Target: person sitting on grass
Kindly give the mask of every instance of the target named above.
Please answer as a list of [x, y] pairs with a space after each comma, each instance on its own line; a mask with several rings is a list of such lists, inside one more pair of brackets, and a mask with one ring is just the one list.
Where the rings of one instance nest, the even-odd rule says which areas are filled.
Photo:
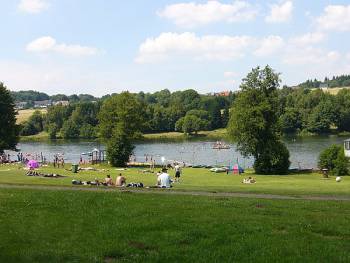
[[109, 176], [111, 175], [107, 175], [107, 177], [105, 179], [105, 184], [108, 186], [112, 186], [113, 185], [113, 181], [111, 177]]
[[171, 185], [172, 182], [170, 176], [167, 172], [167, 170], [168, 169], [164, 168], [163, 167], [162, 172], [158, 177], [157, 179], [157, 183], [158, 187], [163, 188], [169, 188], [173, 187]]
[[114, 184], [118, 187], [125, 187], [126, 183], [126, 178], [120, 173], [118, 177], [116, 179], [116, 184]]

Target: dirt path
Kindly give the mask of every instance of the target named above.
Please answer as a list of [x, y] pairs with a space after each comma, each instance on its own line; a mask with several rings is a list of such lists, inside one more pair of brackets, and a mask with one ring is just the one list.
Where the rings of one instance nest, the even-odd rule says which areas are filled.
[[185, 191], [169, 189], [142, 189], [122, 188], [118, 189], [114, 188], [98, 188], [96, 187], [92, 188], [57, 186], [26, 185], [4, 184], [0, 184], [0, 189], [22, 189], [43, 190], [78, 191], [107, 191], [126, 192], [146, 194], [156, 194], [179, 195], [204, 196], [217, 197], [233, 197], [246, 198], [269, 199], [292, 200], [307, 200], [340, 201], [350, 201], [350, 196], [316, 196], [300, 195], [296, 196], [286, 195], [264, 194], [247, 193], [229, 192], [217, 192], [195, 191]]

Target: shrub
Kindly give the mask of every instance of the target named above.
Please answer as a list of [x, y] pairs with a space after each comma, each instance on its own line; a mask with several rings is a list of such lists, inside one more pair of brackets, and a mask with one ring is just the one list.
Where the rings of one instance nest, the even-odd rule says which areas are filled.
[[348, 159], [345, 157], [343, 147], [338, 145], [332, 145], [323, 151], [322, 151], [319, 157], [319, 160], [318, 165], [320, 169], [327, 169], [331, 172], [330, 173], [336, 176], [345, 175], [349, 174], [348, 173]]

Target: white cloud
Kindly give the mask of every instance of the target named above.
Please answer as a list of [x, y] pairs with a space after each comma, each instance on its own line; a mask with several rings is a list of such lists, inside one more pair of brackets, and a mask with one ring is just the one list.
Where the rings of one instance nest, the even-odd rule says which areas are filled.
[[321, 43], [326, 37], [327, 36], [323, 33], [319, 32], [315, 32], [313, 33], [309, 33], [291, 38], [290, 43], [294, 45], [301, 46], [302, 46]]
[[[88, 93], [96, 96], [100, 96], [109, 93], [116, 92], [120, 92], [121, 90], [115, 87], [125, 87], [125, 83], [121, 83], [119, 72], [113, 71], [107, 71], [93, 64], [68, 63], [61, 64], [47, 59], [48, 60], [31, 63], [23, 62], [12, 60], [0, 60], [1, 81], [11, 90], [35, 90], [45, 92], [52, 94], [62, 93], [67, 95], [72, 94]], [[95, 87], [103, 87], [101, 89]]]
[[292, 65], [306, 65], [315, 66], [318, 64], [327, 64], [331, 65], [333, 63], [337, 62], [342, 57], [338, 51], [327, 51], [323, 49], [319, 48], [310, 47], [300, 48], [296, 48], [292, 47], [287, 50], [283, 59], [284, 63]]
[[37, 39], [31, 42], [26, 46], [26, 50], [32, 52], [54, 52], [68, 55], [77, 56], [84, 56], [95, 55], [99, 52], [96, 48], [78, 45], [74, 44], [75, 45], [69, 45], [62, 43], [63, 44], [58, 44], [55, 39], [49, 36], [45, 36]]
[[328, 5], [330, 6], [326, 6], [324, 10], [324, 14], [317, 18], [317, 22], [320, 29], [323, 30], [347, 31], [350, 31], [350, 5], [344, 6], [346, 5]]
[[36, 14], [41, 12], [45, 10], [49, 7], [49, 4], [44, 0], [21, 0], [18, 5], [18, 9], [23, 12], [34, 14]]
[[259, 46], [254, 52], [255, 55], [258, 56], [268, 56], [280, 51], [281, 49], [284, 45], [284, 40], [279, 36], [268, 36], [260, 41], [260, 45]]
[[224, 77], [227, 78], [236, 77], [237, 75], [237, 73], [235, 72], [229, 71], [225, 71], [224, 73]]
[[254, 38], [247, 36], [227, 36], [225, 35], [221, 36], [209, 35], [201, 37], [197, 37], [194, 33], [185, 32], [180, 34], [176, 33], [163, 33], [155, 38], [149, 38], [140, 45], [138, 58], [136, 58], [136, 62], [141, 63], [153, 62], [164, 59], [172, 55], [181, 56], [191, 56], [198, 60], [230, 60], [244, 56], [247, 48], [255, 42]]
[[271, 6], [270, 14], [269, 15], [265, 17], [265, 21], [269, 23], [279, 23], [286, 22], [291, 19], [293, 10], [293, 2], [291, 1], [287, 1], [279, 5], [277, 4]]
[[166, 6], [164, 9], [158, 12], [158, 16], [166, 18], [174, 22], [176, 25], [184, 27], [193, 27], [207, 24], [217, 22], [224, 21], [229, 23], [236, 22], [248, 21], [254, 19], [258, 12], [248, 3], [244, 1], [235, 1], [231, 4], [224, 4], [214, 0], [203, 4], [197, 4], [193, 2], [187, 3], [180, 3]]

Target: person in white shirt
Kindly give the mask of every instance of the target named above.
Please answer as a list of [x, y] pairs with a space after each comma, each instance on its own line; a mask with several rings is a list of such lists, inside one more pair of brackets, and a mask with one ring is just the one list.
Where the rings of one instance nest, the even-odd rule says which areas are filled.
[[179, 182], [179, 181], [181, 174], [181, 168], [179, 164], [177, 162], [174, 168], [175, 170], [175, 182]]
[[158, 177], [157, 179], [158, 187], [163, 188], [170, 188], [171, 186], [171, 181], [172, 183], [170, 176], [167, 172], [167, 170], [168, 169], [164, 168], [163, 167], [162, 172]]

